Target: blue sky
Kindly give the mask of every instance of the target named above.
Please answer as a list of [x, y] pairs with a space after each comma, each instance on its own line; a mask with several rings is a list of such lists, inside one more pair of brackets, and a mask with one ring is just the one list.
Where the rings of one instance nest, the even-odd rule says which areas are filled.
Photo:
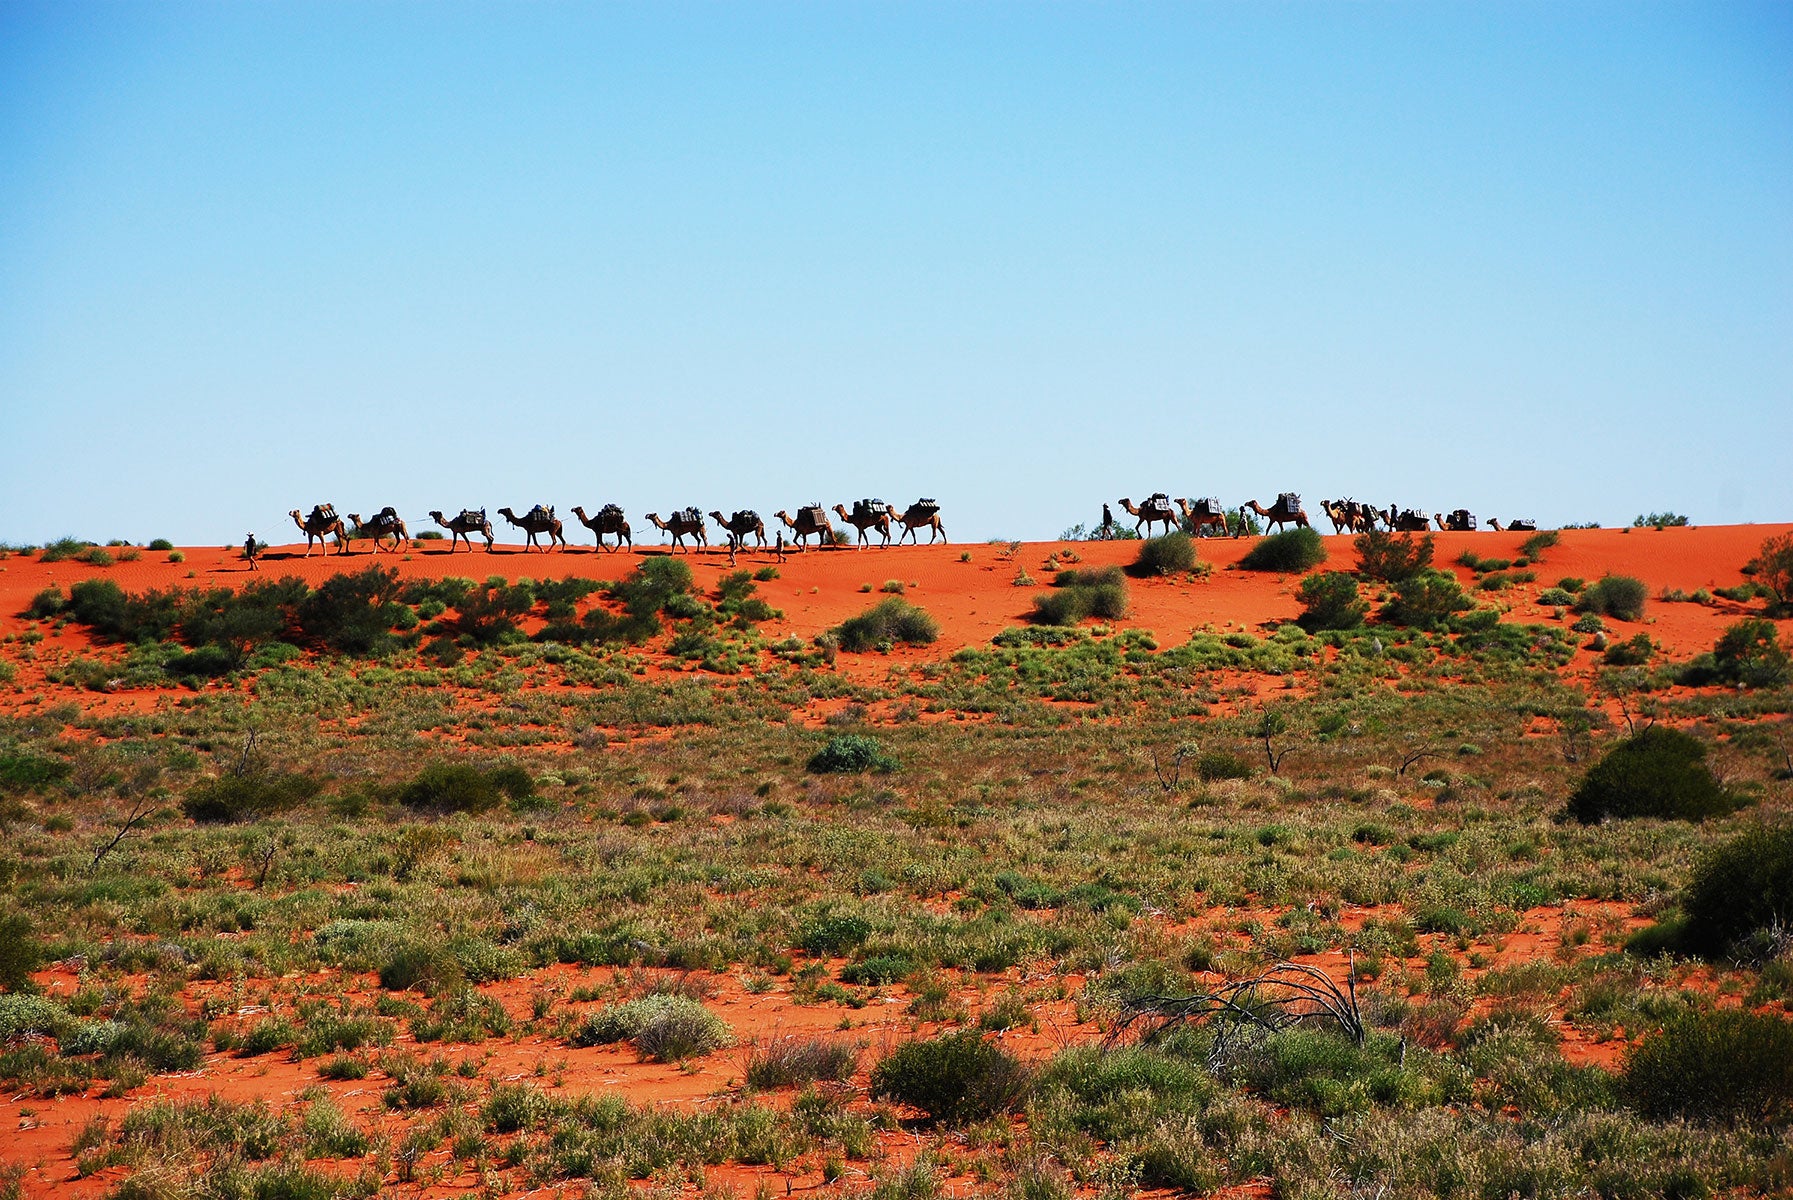
[[1775, 4], [902, 4], [0, 3], [0, 539], [156, 537], [203, 543], [278, 532], [292, 507], [427, 509], [620, 502], [632, 513], [937, 496], [954, 539], [1047, 538], [1123, 494], [1332, 495], [1607, 525], [1667, 507], [1706, 523], [1793, 520], [1793, 5]]

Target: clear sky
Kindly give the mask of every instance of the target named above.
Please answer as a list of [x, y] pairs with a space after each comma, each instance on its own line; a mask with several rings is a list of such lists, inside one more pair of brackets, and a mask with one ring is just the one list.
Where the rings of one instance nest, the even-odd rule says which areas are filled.
[[1793, 520], [1793, 5], [1712, 3], [400, 3], [0, 3], [0, 541], [118, 537], [204, 543], [298, 536], [284, 513], [323, 500], [363, 513], [393, 503], [418, 529], [428, 508], [621, 502], [629, 513], [937, 496], [954, 539], [1047, 538], [1122, 495], [1306, 496], [1347, 496], [1559, 523], [1674, 508], [1702, 523]]

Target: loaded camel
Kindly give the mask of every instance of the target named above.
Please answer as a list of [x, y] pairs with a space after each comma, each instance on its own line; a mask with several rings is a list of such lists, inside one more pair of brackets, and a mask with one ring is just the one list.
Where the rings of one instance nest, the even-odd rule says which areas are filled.
[[342, 521], [335, 513], [332, 504], [316, 505], [309, 516], [302, 517], [299, 509], [293, 509], [289, 514], [307, 538], [306, 558], [311, 554], [314, 540], [329, 553], [327, 538], [332, 533], [338, 538], [338, 554], [347, 554], [349, 550], [347, 543], [347, 531]]
[[1423, 532], [1430, 530], [1430, 524], [1422, 511], [1415, 509], [1403, 510], [1392, 504], [1382, 516], [1384, 521], [1392, 532]]
[[409, 548], [410, 540], [406, 526], [391, 506], [384, 508], [369, 521], [364, 522], [358, 514], [349, 513], [351, 528], [357, 536], [371, 537], [374, 542], [376, 553], [385, 548], [382, 544], [383, 538], [389, 535], [395, 539], [390, 552], [397, 552], [401, 545]]
[[[1176, 520], [1167, 495], [1157, 492], [1142, 506], [1135, 506], [1129, 498], [1123, 497], [1118, 501], [1127, 513], [1136, 517], [1135, 533], [1140, 533], [1143, 525], [1145, 536], [1150, 536], [1150, 529], [1154, 524], [1163, 523], [1167, 534], [1173, 531]], [[1155, 505], [1155, 501], [1163, 501], [1161, 508]]]
[[897, 539], [899, 546], [905, 536], [918, 541], [916, 530], [923, 527], [931, 528], [930, 545], [937, 540], [947, 541], [940, 519], [938, 505], [931, 500], [923, 499], [914, 503], [900, 515], [891, 510], [891, 515], [904, 529]]
[[807, 550], [805, 538], [813, 535], [818, 537], [818, 544], [825, 547], [833, 543], [833, 532], [825, 511], [819, 504], [801, 507], [795, 519], [782, 509], [774, 515], [792, 530], [794, 539], [801, 550]]
[[1185, 522], [1196, 536], [1202, 536], [1204, 529], [1217, 528], [1223, 537], [1226, 531], [1226, 515], [1224, 510], [1216, 501], [1209, 499], [1199, 499], [1193, 503], [1179, 497], [1175, 501]]
[[[1279, 497], [1275, 505], [1267, 510], [1254, 500], [1248, 500], [1242, 507], [1250, 510], [1265, 520], [1268, 529], [1278, 529], [1285, 524], [1291, 524], [1299, 528], [1311, 528], [1309, 519], [1297, 500], [1291, 503], [1291, 497], [1285, 495]], [[1245, 527], [1241, 520], [1240, 531]]]
[[[626, 543], [632, 551], [633, 546], [630, 525], [622, 509], [614, 504], [606, 504], [595, 517], [588, 517], [582, 506], [574, 506], [572, 510], [579, 522], [593, 532], [599, 548], [611, 553]], [[606, 535], [616, 535], [618, 544], [613, 548], [606, 545], [604, 539]]]
[[684, 537], [689, 536], [706, 549], [708, 544], [702, 516], [694, 506], [681, 511], [675, 511], [670, 522], [662, 521], [656, 513], [651, 512], [646, 515], [648, 520], [659, 529], [672, 535], [675, 552], [683, 543]]
[[721, 512], [713, 510], [708, 515], [726, 530], [732, 547], [739, 547], [744, 545], [746, 537], [750, 534], [755, 535], [759, 546], [764, 549], [766, 541], [763, 521], [756, 512], [749, 510], [738, 510], [726, 519]]
[[854, 526], [858, 533], [858, 540], [861, 547], [868, 544], [867, 529], [876, 528], [882, 536], [882, 544], [888, 546], [890, 539], [891, 513], [888, 507], [878, 508], [868, 505], [856, 505], [851, 514], [842, 504], [833, 505], [835, 512], [846, 522]]
[[492, 526], [483, 508], [478, 510], [466, 509], [452, 519], [446, 518], [441, 511], [433, 510], [428, 514], [436, 524], [451, 532], [451, 555], [459, 541], [465, 540], [471, 553], [471, 533], [480, 532], [485, 540], [488, 553], [492, 552], [494, 539]]
[[538, 504], [520, 519], [508, 506], [498, 510], [512, 526], [524, 529], [526, 535], [525, 552], [538, 545], [537, 536], [546, 533], [550, 540], [543, 552], [551, 551], [557, 542], [563, 548], [567, 546], [562, 531], [562, 522], [553, 515], [553, 509]]

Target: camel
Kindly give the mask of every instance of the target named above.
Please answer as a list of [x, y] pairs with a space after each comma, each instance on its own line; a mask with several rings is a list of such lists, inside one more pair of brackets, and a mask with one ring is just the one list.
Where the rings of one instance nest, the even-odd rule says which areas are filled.
[[392, 507], [388, 506], [375, 515], [371, 521], [364, 522], [358, 514], [349, 513], [352, 531], [358, 536], [371, 537], [374, 542], [376, 553], [383, 549], [382, 539], [390, 534], [395, 540], [390, 552], [397, 552], [401, 545], [409, 549], [411, 541], [405, 524]]
[[898, 535], [897, 541], [899, 545], [905, 536], [918, 540], [916, 530], [922, 527], [931, 528], [930, 545], [937, 540], [947, 541], [938, 513], [939, 509], [937, 503], [930, 499], [922, 498], [899, 515], [889, 510], [895, 521], [903, 526], [903, 533]]
[[851, 514], [842, 504], [833, 505], [834, 511], [846, 522], [856, 528], [861, 548], [870, 542], [865, 531], [873, 527], [881, 533], [883, 545], [888, 546], [890, 541], [891, 514], [887, 505], [881, 507], [874, 503], [862, 501], [856, 504]]
[[693, 506], [681, 511], [675, 511], [670, 522], [662, 521], [656, 513], [651, 512], [646, 514], [649, 521], [661, 530], [672, 534], [675, 552], [683, 543], [683, 537], [690, 536], [700, 545], [707, 548], [708, 544], [702, 516], [697, 507]]
[[1127, 513], [1136, 517], [1135, 533], [1140, 533], [1143, 525], [1145, 536], [1150, 536], [1150, 529], [1154, 524], [1163, 523], [1167, 534], [1175, 528], [1175, 518], [1169, 497], [1163, 493], [1154, 493], [1143, 506], [1135, 506], [1129, 498], [1122, 497], [1119, 502]]
[[1196, 536], [1202, 536], [1207, 527], [1217, 528], [1223, 537], [1226, 531], [1226, 514], [1218, 500], [1211, 498], [1196, 500], [1193, 504], [1186, 499], [1179, 498], [1175, 501], [1185, 522]]
[[1430, 524], [1423, 512], [1417, 509], [1402, 510], [1392, 504], [1382, 516], [1390, 531], [1399, 532], [1421, 532], [1429, 530]]
[[[1512, 519], [1505, 529], [1509, 532], [1537, 532], [1537, 522], [1533, 519]], [[1491, 518], [1490, 525], [1496, 527], [1495, 523]]]
[[[1277, 529], [1286, 523], [1301, 528], [1310, 528], [1310, 523], [1306, 513], [1300, 506], [1299, 497], [1292, 493], [1280, 494], [1275, 506], [1267, 510], [1254, 500], [1247, 500], [1243, 507], [1249, 509], [1265, 520], [1268, 528]], [[1242, 521], [1239, 529], [1243, 530], [1244, 525]]]
[[805, 538], [816, 535], [820, 546], [829, 546], [832, 542], [832, 527], [820, 503], [800, 508], [795, 520], [782, 509], [774, 515], [793, 531], [794, 538], [802, 551], [807, 549]]
[[1499, 519], [1490, 517], [1487, 522], [1490, 530], [1497, 532], [1503, 531], [1501, 524]]
[[428, 514], [437, 525], [452, 532], [450, 552], [453, 553], [458, 542], [465, 539], [471, 553], [471, 532], [480, 532], [485, 540], [488, 553], [492, 552], [494, 539], [492, 526], [486, 515], [484, 508], [478, 510], [466, 509], [452, 519], [446, 518], [441, 511], [433, 510]]
[[1466, 510], [1455, 510], [1447, 517], [1442, 514], [1434, 513], [1434, 518], [1440, 531], [1454, 531], [1461, 532], [1474, 531], [1476, 527], [1476, 519]]
[[713, 520], [727, 530], [731, 544], [737, 546], [744, 546], [745, 538], [750, 534], [756, 536], [758, 544], [762, 549], [766, 544], [763, 521], [756, 512], [749, 510], [738, 510], [726, 519], [721, 512], [713, 510], [708, 514]]
[[512, 526], [524, 529], [526, 535], [525, 552], [538, 545], [537, 536], [545, 533], [550, 539], [543, 552], [550, 552], [557, 542], [563, 548], [567, 546], [562, 531], [562, 522], [554, 516], [553, 509], [538, 504], [522, 517], [518, 517], [508, 506], [498, 510]]
[[327, 537], [333, 533], [338, 539], [338, 554], [349, 553], [347, 531], [342, 521], [335, 513], [332, 504], [316, 505], [310, 515], [302, 517], [299, 509], [293, 509], [289, 514], [307, 538], [306, 558], [311, 554], [314, 540], [329, 553]]
[[[611, 552], [627, 543], [632, 551], [633, 546], [630, 525], [622, 509], [614, 504], [606, 504], [595, 517], [588, 517], [582, 506], [574, 506], [572, 510], [579, 522], [593, 532], [599, 548]], [[617, 538], [617, 545], [613, 547], [606, 546], [604, 540], [605, 534], [614, 534]]]

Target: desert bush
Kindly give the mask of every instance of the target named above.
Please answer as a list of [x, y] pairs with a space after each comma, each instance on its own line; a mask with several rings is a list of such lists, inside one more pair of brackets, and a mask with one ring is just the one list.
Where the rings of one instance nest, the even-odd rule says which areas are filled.
[[1170, 533], [1143, 541], [1133, 566], [1134, 573], [1141, 576], [1162, 576], [1183, 573], [1193, 569], [1196, 561], [1194, 540], [1187, 533], [1175, 531]]
[[938, 622], [924, 610], [894, 595], [856, 617], [849, 619], [833, 631], [840, 647], [851, 652], [862, 652], [884, 646], [897, 644], [926, 645], [936, 641], [939, 631]]
[[1311, 528], [1303, 527], [1285, 531], [1263, 538], [1239, 561], [1239, 568], [1247, 570], [1288, 573], [1300, 573], [1326, 561], [1327, 553], [1320, 535]]
[[10, 913], [0, 917], [0, 987], [9, 992], [23, 992], [31, 989], [31, 973], [36, 970], [42, 959], [42, 948], [31, 920], [24, 913]]
[[858, 914], [831, 912], [822, 915], [807, 923], [799, 932], [796, 944], [807, 953], [820, 956], [842, 954], [864, 943], [871, 933], [871, 924]]
[[1434, 540], [1430, 534], [1416, 540], [1410, 532], [1396, 533], [1380, 530], [1374, 530], [1358, 535], [1354, 540], [1354, 547], [1358, 555], [1357, 573], [1368, 580], [1391, 583], [1399, 583], [1430, 567], [1435, 549]]
[[411, 611], [399, 599], [401, 587], [396, 569], [371, 566], [356, 573], [334, 575], [305, 597], [297, 607], [297, 623], [304, 636], [328, 649], [350, 656], [367, 656], [385, 653], [397, 648], [400, 643], [393, 631]]
[[1125, 616], [1127, 608], [1127, 593], [1122, 571], [1117, 566], [1098, 570], [1063, 570], [1053, 581], [1053, 591], [1036, 596], [1030, 620], [1037, 624], [1069, 626], [1091, 616], [1112, 620]]
[[501, 1084], [495, 1088], [480, 1111], [487, 1130], [497, 1133], [512, 1133], [533, 1127], [551, 1108], [550, 1100], [542, 1090], [532, 1085], [520, 1084]]
[[1238, 755], [1222, 751], [1210, 751], [1199, 754], [1196, 764], [1199, 777], [1206, 782], [1250, 778], [1255, 770], [1251, 762]]
[[1791, 674], [1789, 653], [1780, 641], [1777, 627], [1771, 620], [1750, 617], [1729, 627], [1716, 643], [1713, 653], [1714, 668], [1718, 679], [1748, 687], [1778, 687], [1787, 682]]
[[859, 1059], [859, 1051], [849, 1043], [836, 1039], [787, 1037], [754, 1044], [748, 1059], [745, 1074], [747, 1083], [754, 1088], [765, 1090], [811, 1083], [816, 1081], [845, 1082], [852, 1077]]
[[1737, 953], [1752, 957], [1771, 957], [1793, 933], [1793, 822], [1783, 821], [1777, 824], [1762, 824], [1711, 850], [1696, 866], [1681, 901], [1686, 918], [1681, 937], [1689, 950], [1710, 956]]
[[90, 547], [90, 543], [71, 537], [64, 537], [45, 545], [40, 552], [38, 560], [43, 563], [57, 563], [74, 558]]
[[1360, 598], [1357, 581], [1352, 575], [1342, 572], [1330, 571], [1306, 576], [1297, 594], [1303, 610], [1297, 622], [1308, 632], [1351, 629], [1362, 624], [1369, 606]]
[[574, 1046], [588, 1047], [630, 1041], [644, 1058], [666, 1062], [681, 1061], [726, 1046], [733, 1040], [727, 1025], [700, 1002], [679, 994], [654, 994], [602, 1007], [587, 1014], [572, 1036]]
[[1736, 810], [1740, 801], [1720, 786], [1705, 763], [1706, 747], [1699, 739], [1679, 730], [1653, 726], [1620, 742], [1586, 773], [1571, 795], [1564, 815], [1586, 825], [1609, 819], [1649, 817], [1699, 821]]
[[54, 617], [62, 612], [68, 601], [60, 587], [54, 585], [37, 592], [23, 614], [28, 619], [45, 619]]
[[146, 548], [152, 551], [164, 552], [171, 551], [175, 548], [173, 543], [169, 539], [161, 538], [156, 538], [149, 542]]
[[1557, 545], [1560, 539], [1559, 531], [1552, 530], [1543, 530], [1530, 535], [1521, 544], [1520, 550], [1521, 556], [1534, 562], [1541, 561], [1545, 550]]
[[53, 1036], [72, 1027], [75, 1022], [65, 1007], [56, 1001], [40, 996], [15, 993], [0, 995], [0, 1045], [19, 1037], [35, 1034]]
[[1733, 1009], [1692, 1008], [1670, 1018], [1659, 1032], [1646, 1038], [1628, 1057], [1622, 1078], [1623, 1089], [1630, 1102], [1646, 1115], [1659, 1118], [1679, 1117], [1701, 1123], [1744, 1122], [1778, 1126], [1793, 1121], [1793, 1023], [1782, 1017]]
[[1575, 595], [1559, 587], [1552, 586], [1544, 589], [1538, 594], [1538, 602], [1543, 605], [1564, 608], [1573, 606], [1575, 599]]
[[1743, 567], [1742, 571], [1768, 597], [1771, 615], [1784, 615], [1793, 611], [1793, 533], [1785, 533], [1765, 539], [1754, 558]]
[[1637, 515], [1632, 523], [1632, 527], [1637, 528], [1649, 527], [1659, 530], [1669, 527], [1683, 527], [1689, 524], [1689, 519], [1684, 515], [1668, 511]]
[[181, 800], [182, 812], [197, 823], [227, 823], [257, 820], [296, 808], [317, 796], [322, 789], [322, 783], [313, 776], [253, 766], [242, 771], [235, 771], [196, 783]]
[[1583, 588], [1574, 606], [1578, 612], [1607, 616], [1626, 621], [1636, 621], [1642, 618], [1648, 590], [1641, 580], [1629, 576], [1608, 575]]
[[382, 988], [393, 991], [420, 990], [431, 993], [459, 986], [464, 978], [459, 961], [445, 943], [434, 940], [405, 940], [390, 947], [378, 968], [378, 975]]
[[527, 772], [516, 766], [481, 767], [468, 763], [439, 761], [427, 765], [397, 792], [397, 801], [409, 808], [444, 813], [455, 812], [476, 813], [489, 811], [502, 805], [507, 797], [513, 802], [524, 800], [534, 792], [534, 784]]
[[1384, 606], [1380, 615], [1384, 622], [1399, 626], [1432, 629], [1444, 624], [1456, 614], [1472, 607], [1472, 602], [1451, 572], [1427, 568], [1397, 583], [1395, 597]]
[[934, 1121], [957, 1124], [985, 1119], [1012, 1108], [1026, 1092], [1030, 1074], [1019, 1060], [974, 1029], [902, 1044], [877, 1064], [871, 1075], [872, 1094], [917, 1108]]
[[1657, 648], [1647, 634], [1639, 633], [1628, 641], [1615, 643], [1608, 647], [1604, 653], [1603, 660], [1606, 665], [1622, 667], [1647, 665]]
[[68, 764], [58, 759], [30, 753], [19, 752], [0, 755], [0, 794], [29, 792], [40, 793], [61, 783], [69, 777], [71, 769]]
[[889, 772], [901, 765], [893, 758], [885, 754], [877, 740], [867, 735], [849, 734], [834, 737], [808, 761], [807, 769], [814, 773], [840, 773]]

